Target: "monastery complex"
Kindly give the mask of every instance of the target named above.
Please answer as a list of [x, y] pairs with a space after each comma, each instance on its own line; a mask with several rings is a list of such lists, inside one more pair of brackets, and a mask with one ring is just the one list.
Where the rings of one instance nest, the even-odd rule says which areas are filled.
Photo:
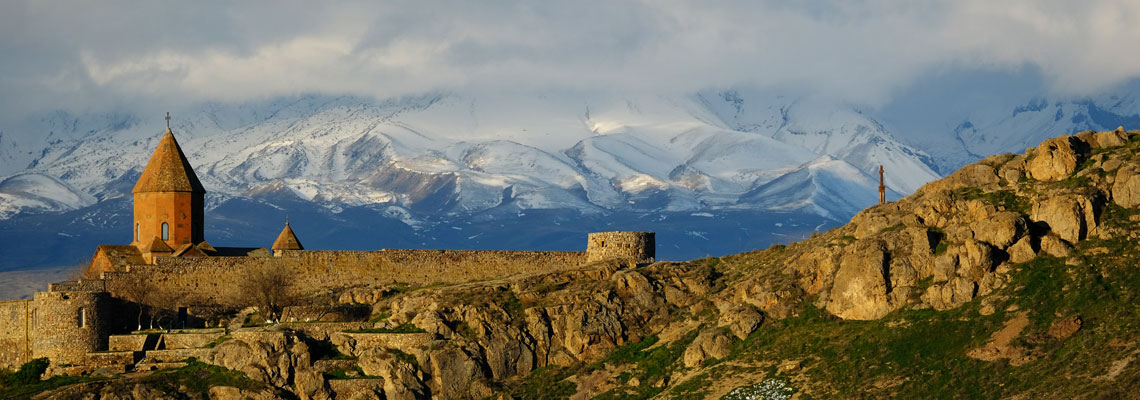
[[[32, 299], [0, 302], [0, 368], [16, 368], [33, 358], [48, 357], [55, 373], [84, 374], [101, 367], [124, 373], [145, 362], [159, 363], [163, 360], [150, 360], [161, 352], [190, 347], [182, 344], [195, 335], [133, 334], [143, 309], [169, 314], [163, 328], [206, 328], [219, 308], [240, 309], [241, 283], [257, 268], [289, 272], [291, 290], [306, 295], [333, 294], [351, 289], [400, 284], [412, 287], [440, 283], [458, 283], [516, 274], [572, 269], [591, 262], [620, 258], [639, 263], [651, 262], [655, 256], [655, 238], [652, 232], [609, 232], [588, 234], [585, 252], [384, 249], [375, 251], [306, 250], [288, 221], [270, 248], [216, 247], [204, 239], [204, 188], [168, 127], [133, 190], [133, 220], [130, 244], [98, 246], [80, 281], [50, 284], [47, 291], [35, 293]], [[149, 289], [166, 296], [148, 296], [150, 304], [133, 301], [130, 290], [143, 280]], [[206, 334], [206, 342], [222, 333]]]

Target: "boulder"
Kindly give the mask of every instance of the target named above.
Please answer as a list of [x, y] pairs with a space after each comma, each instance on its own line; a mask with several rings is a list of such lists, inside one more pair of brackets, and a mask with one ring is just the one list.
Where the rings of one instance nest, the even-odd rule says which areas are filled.
[[391, 400], [411, 400], [427, 398], [427, 388], [423, 383], [417, 367], [409, 360], [403, 359], [387, 349], [372, 348], [362, 354], [359, 360], [359, 366], [366, 375], [379, 377], [383, 379], [384, 383], [383, 389], [385, 398]]
[[978, 284], [962, 277], [957, 277], [945, 283], [932, 285], [921, 297], [922, 301], [937, 310], [944, 310], [954, 308], [966, 303], [973, 299], [977, 292]]
[[312, 369], [309, 347], [292, 333], [281, 331], [239, 331], [232, 334], [234, 340], [224, 341], [213, 348], [203, 361], [242, 372], [251, 378], [278, 388], [290, 388], [302, 399], [327, 399], [331, 396], [320, 373]]
[[481, 370], [478, 363], [462, 349], [454, 346], [447, 346], [431, 353], [429, 364], [431, 375], [430, 387], [432, 395], [438, 398], [444, 398], [448, 399], [461, 398], [471, 382], [481, 377]]
[[1067, 257], [1071, 254], [1073, 247], [1068, 243], [1054, 235], [1051, 234], [1041, 237], [1040, 242], [1040, 250], [1045, 253], [1054, 257], [1062, 258]]
[[1014, 263], [1020, 263], [1027, 262], [1035, 258], [1037, 254], [1032, 245], [1032, 238], [1029, 236], [1023, 236], [1021, 239], [1007, 249], [1010, 258], [1009, 260]]
[[1140, 205], [1140, 173], [1135, 164], [1128, 163], [1123, 165], [1118, 169], [1111, 192], [1113, 202], [1122, 207], [1128, 208], [1132, 208]]
[[1068, 135], [1043, 141], [1035, 150], [1031, 159], [1027, 161], [1026, 168], [1029, 176], [1035, 179], [1043, 181], [1055, 181], [1067, 178], [1074, 172], [1087, 152], [1087, 143], [1072, 135]]
[[721, 326], [727, 326], [734, 336], [742, 340], [756, 330], [764, 320], [764, 315], [749, 305], [726, 303], [720, 305], [720, 315], [718, 323]]
[[1110, 131], [1098, 132], [1092, 135], [1090, 142], [1090, 145], [1095, 148], [1103, 148], [1121, 146], [1127, 143], [1129, 137], [1122, 127], [1118, 127], [1116, 130]]
[[1070, 316], [1054, 322], [1047, 331], [1048, 335], [1056, 339], [1065, 339], [1071, 336], [1081, 329], [1083, 322], [1079, 316]]
[[997, 213], [989, 218], [978, 221], [972, 225], [973, 235], [976, 240], [988, 243], [1000, 249], [1004, 249], [1009, 247], [1027, 231], [1027, 222], [1021, 214], [1010, 211]]
[[920, 191], [931, 192], [945, 190], [952, 190], [964, 187], [986, 186], [999, 183], [1000, 180], [994, 167], [983, 162], [967, 165], [943, 179], [928, 183], [921, 188]]
[[1049, 196], [1042, 200], [1035, 203], [1031, 212], [1031, 219], [1046, 223], [1050, 230], [1060, 238], [1071, 243], [1075, 243], [1085, 238], [1097, 228], [1096, 216], [1098, 211], [1093, 201], [1083, 195], [1075, 194], [1064, 194], [1056, 196]]
[[627, 297], [632, 298], [634, 302], [644, 307], [653, 307], [660, 304], [662, 299], [656, 296], [653, 286], [645, 276], [633, 270], [623, 270], [613, 274], [610, 279], [615, 282], [615, 288], [620, 295]]
[[705, 361], [711, 358], [717, 359], [727, 357], [731, 352], [731, 340], [722, 329], [708, 329], [701, 332], [686, 349], [683, 355], [683, 362], [686, 367], [696, 367], [701, 365]]
[[892, 310], [887, 297], [890, 291], [889, 284], [888, 255], [885, 245], [878, 241], [859, 241], [849, 246], [842, 256], [826, 308], [829, 312], [843, 319], [870, 320], [881, 318]]

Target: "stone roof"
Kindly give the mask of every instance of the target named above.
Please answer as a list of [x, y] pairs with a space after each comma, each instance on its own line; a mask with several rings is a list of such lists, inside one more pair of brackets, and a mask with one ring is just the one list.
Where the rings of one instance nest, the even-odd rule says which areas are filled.
[[302, 250], [304, 249], [291, 228], [289, 223], [286, 222], [285, 226], [273, 244], [271, 249], [275, 251], [280, 250]]
[[173, 252], [174, 250], [162, 240], [158, 237], [154, 237], [150, 243], [146, 243], [138, 249], [144, 253], [153, 253], [157, 252], [161, 253], [166, 252]]
[[131, 193], [154, 192], [182, 192], [205, 193], [204, 189], [174, 137], [172, 131], [168, 128], [161, 140], [134, 188]]
[[96, 253], [102, 252], [108, 259], [112, 266], [119, 267], [130, 265], [146, 264], [139, 249], [132, 245], [98, 245]]

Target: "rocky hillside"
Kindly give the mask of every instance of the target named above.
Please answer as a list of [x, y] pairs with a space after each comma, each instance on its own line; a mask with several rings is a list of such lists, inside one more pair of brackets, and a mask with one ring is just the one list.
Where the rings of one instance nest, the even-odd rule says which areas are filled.
[[[863, 210], [848, 224], [798, 243], [727, 257], [636, 266], [619, 260], [590, 265], [576, 271], [520, 276], [454, 286], [355, 288], [338, 294], [339, 303], [372, 305], [371, 329], [323, 332], [314, 324], [290, 324], [233, 330], [201, 360], [257, 383], [241, 386], [214, 379], [213, 387], [194, 389], [133, 378], [100, 381], [45, 394], [62, 398], [125, 398], [156, 390], [181, 397], [330, 398], [348, 377], [374, 384], [353, 398], [511, 398], [515, 399], [594, 398], [1023, 398], [1118, 398], [1140, 391], [1139, 338], [1140, 254], [1140, 131], [1088, 132], [1051, 139], [1023, 153], [992, 156], [927, 185], [908, 198]], [[324, 360], [341, 360], [343, 370], [328, 372]]]

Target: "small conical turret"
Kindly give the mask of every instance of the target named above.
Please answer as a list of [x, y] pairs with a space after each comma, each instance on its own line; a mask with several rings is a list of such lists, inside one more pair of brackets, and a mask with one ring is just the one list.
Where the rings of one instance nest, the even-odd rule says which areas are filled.
[[283, 229], [271, 247], [275, 255], [280, 256], [282, 250], [305, 250], [292, 230], [289, 222], [287, 221]]

